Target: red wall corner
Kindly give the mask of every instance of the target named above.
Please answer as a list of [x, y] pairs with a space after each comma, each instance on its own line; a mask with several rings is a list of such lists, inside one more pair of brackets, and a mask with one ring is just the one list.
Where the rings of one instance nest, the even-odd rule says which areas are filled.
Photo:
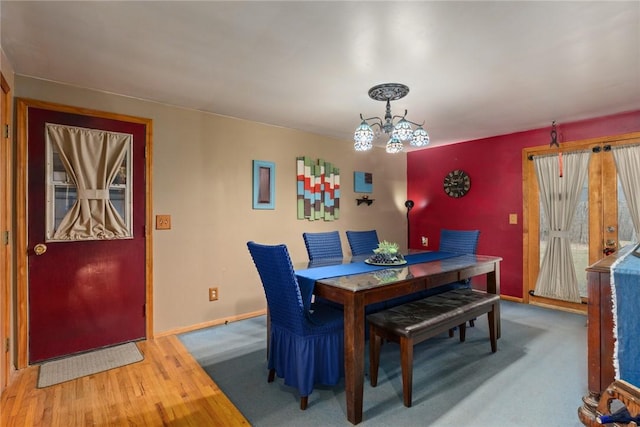
[[[440, 230], [444, 228], [453, 229], [479, 229], [481, 233], [478, 248], [478, 254], [499, 256], [503, 258], [501, 265], [501, 294], [522, 299], [523, 283], [523, 239], [522, 216], [523, 203], [522, 180], [522, 148], [545, 145], [550, 141], [550, 128], [543, 128], [420, 150], [407, 153], [407, 198], [414, 201], [415, 205], [410, 214], [411, 227], [410, 248], [421, 248], [421, 236], [429, 237], [429, 249], [438, 249]], [[640, 110], [576, 122], [558, 124], [558, 140], [562, 142], [616, 135], [640, 131]], [[447, 196], [443, 189], [443, 180], [447, 173], [455, 169], [461, 169], [468, 173], [471, 179], [471, 189], [464, 197], [456, 199]], [[509, 214], [517, 214], [517, 225], [509, 224]]]

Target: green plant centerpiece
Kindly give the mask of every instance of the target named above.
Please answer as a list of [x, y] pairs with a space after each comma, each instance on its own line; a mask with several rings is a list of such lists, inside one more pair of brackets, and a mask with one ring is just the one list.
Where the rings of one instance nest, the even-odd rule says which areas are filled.
[[403, 256], [399, 251], [398, 244], [385, 241], [383, 241], [378, 244], [378, 248], [373, 250], [374, 254], [366, 260], [367, 263], [374, 264], [379, 264], [386, 265], [384, 264], [395, 265], [402, 264], [406, 263], [406, 262]]

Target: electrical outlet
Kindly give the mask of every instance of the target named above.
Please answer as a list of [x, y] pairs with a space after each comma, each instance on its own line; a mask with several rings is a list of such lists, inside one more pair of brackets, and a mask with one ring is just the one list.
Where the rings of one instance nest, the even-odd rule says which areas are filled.
[[218, 288], [216, 287], [211, 287], [213, 288], [209, 288], [209, 301], [214, 301], [218, 300]]
[[428, 246], [428, 238], [426, 236], [422, 236], [421, 238], [422, 246]]

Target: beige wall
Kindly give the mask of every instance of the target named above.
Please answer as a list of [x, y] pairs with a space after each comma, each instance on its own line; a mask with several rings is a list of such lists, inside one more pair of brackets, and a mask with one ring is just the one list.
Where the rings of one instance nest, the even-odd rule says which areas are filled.
[[[344, 254], [350, 253], [344, 231], [376, 228], [380, 238], [406, 245], [406, 155], [388, 155], [381, 148], [368, 153], [355, 153], [350, 140], [337, 140], [289, 129], [281, 128], [143, 101], [136, 99], [77, 88], [16, 75], [14, 92], [15, 96], [153, 119], [153, 213], [172, 215], [172, 230], [153, 232], [155, 334], [265, 309], [265, 299], [258, 277], [246, 247], [248, 240], [271, 244], [286, 243], [294, 262], [308, 259], [301, 233], [335, 230], [342, 232]], [[323, 159], [339, 166], [341, 177], [341, 217], [334, 222], [298, 220], [296, 216], [296, 155]], [[276, 166], [276, 210], [252, 210], [252, 160], [272, 161]], [[356, 206], [353, 182], [353, 171], [374, 172], [374, 204]], [[208, 302], [208, 287], [219, 287], [219, 301]]]

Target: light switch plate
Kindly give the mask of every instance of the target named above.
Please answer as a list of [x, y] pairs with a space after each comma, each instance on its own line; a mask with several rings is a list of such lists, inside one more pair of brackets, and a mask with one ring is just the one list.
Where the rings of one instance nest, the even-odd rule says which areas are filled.
[[156, 229], [159, 230], [167, 230], [171, 229], [171, 216], [169, 215], [156, 215]]
[[517, 214], [513, 213], [511, 214], [509, 214], [509, 224], [517, 224], [518, 222], [517, 218]]

